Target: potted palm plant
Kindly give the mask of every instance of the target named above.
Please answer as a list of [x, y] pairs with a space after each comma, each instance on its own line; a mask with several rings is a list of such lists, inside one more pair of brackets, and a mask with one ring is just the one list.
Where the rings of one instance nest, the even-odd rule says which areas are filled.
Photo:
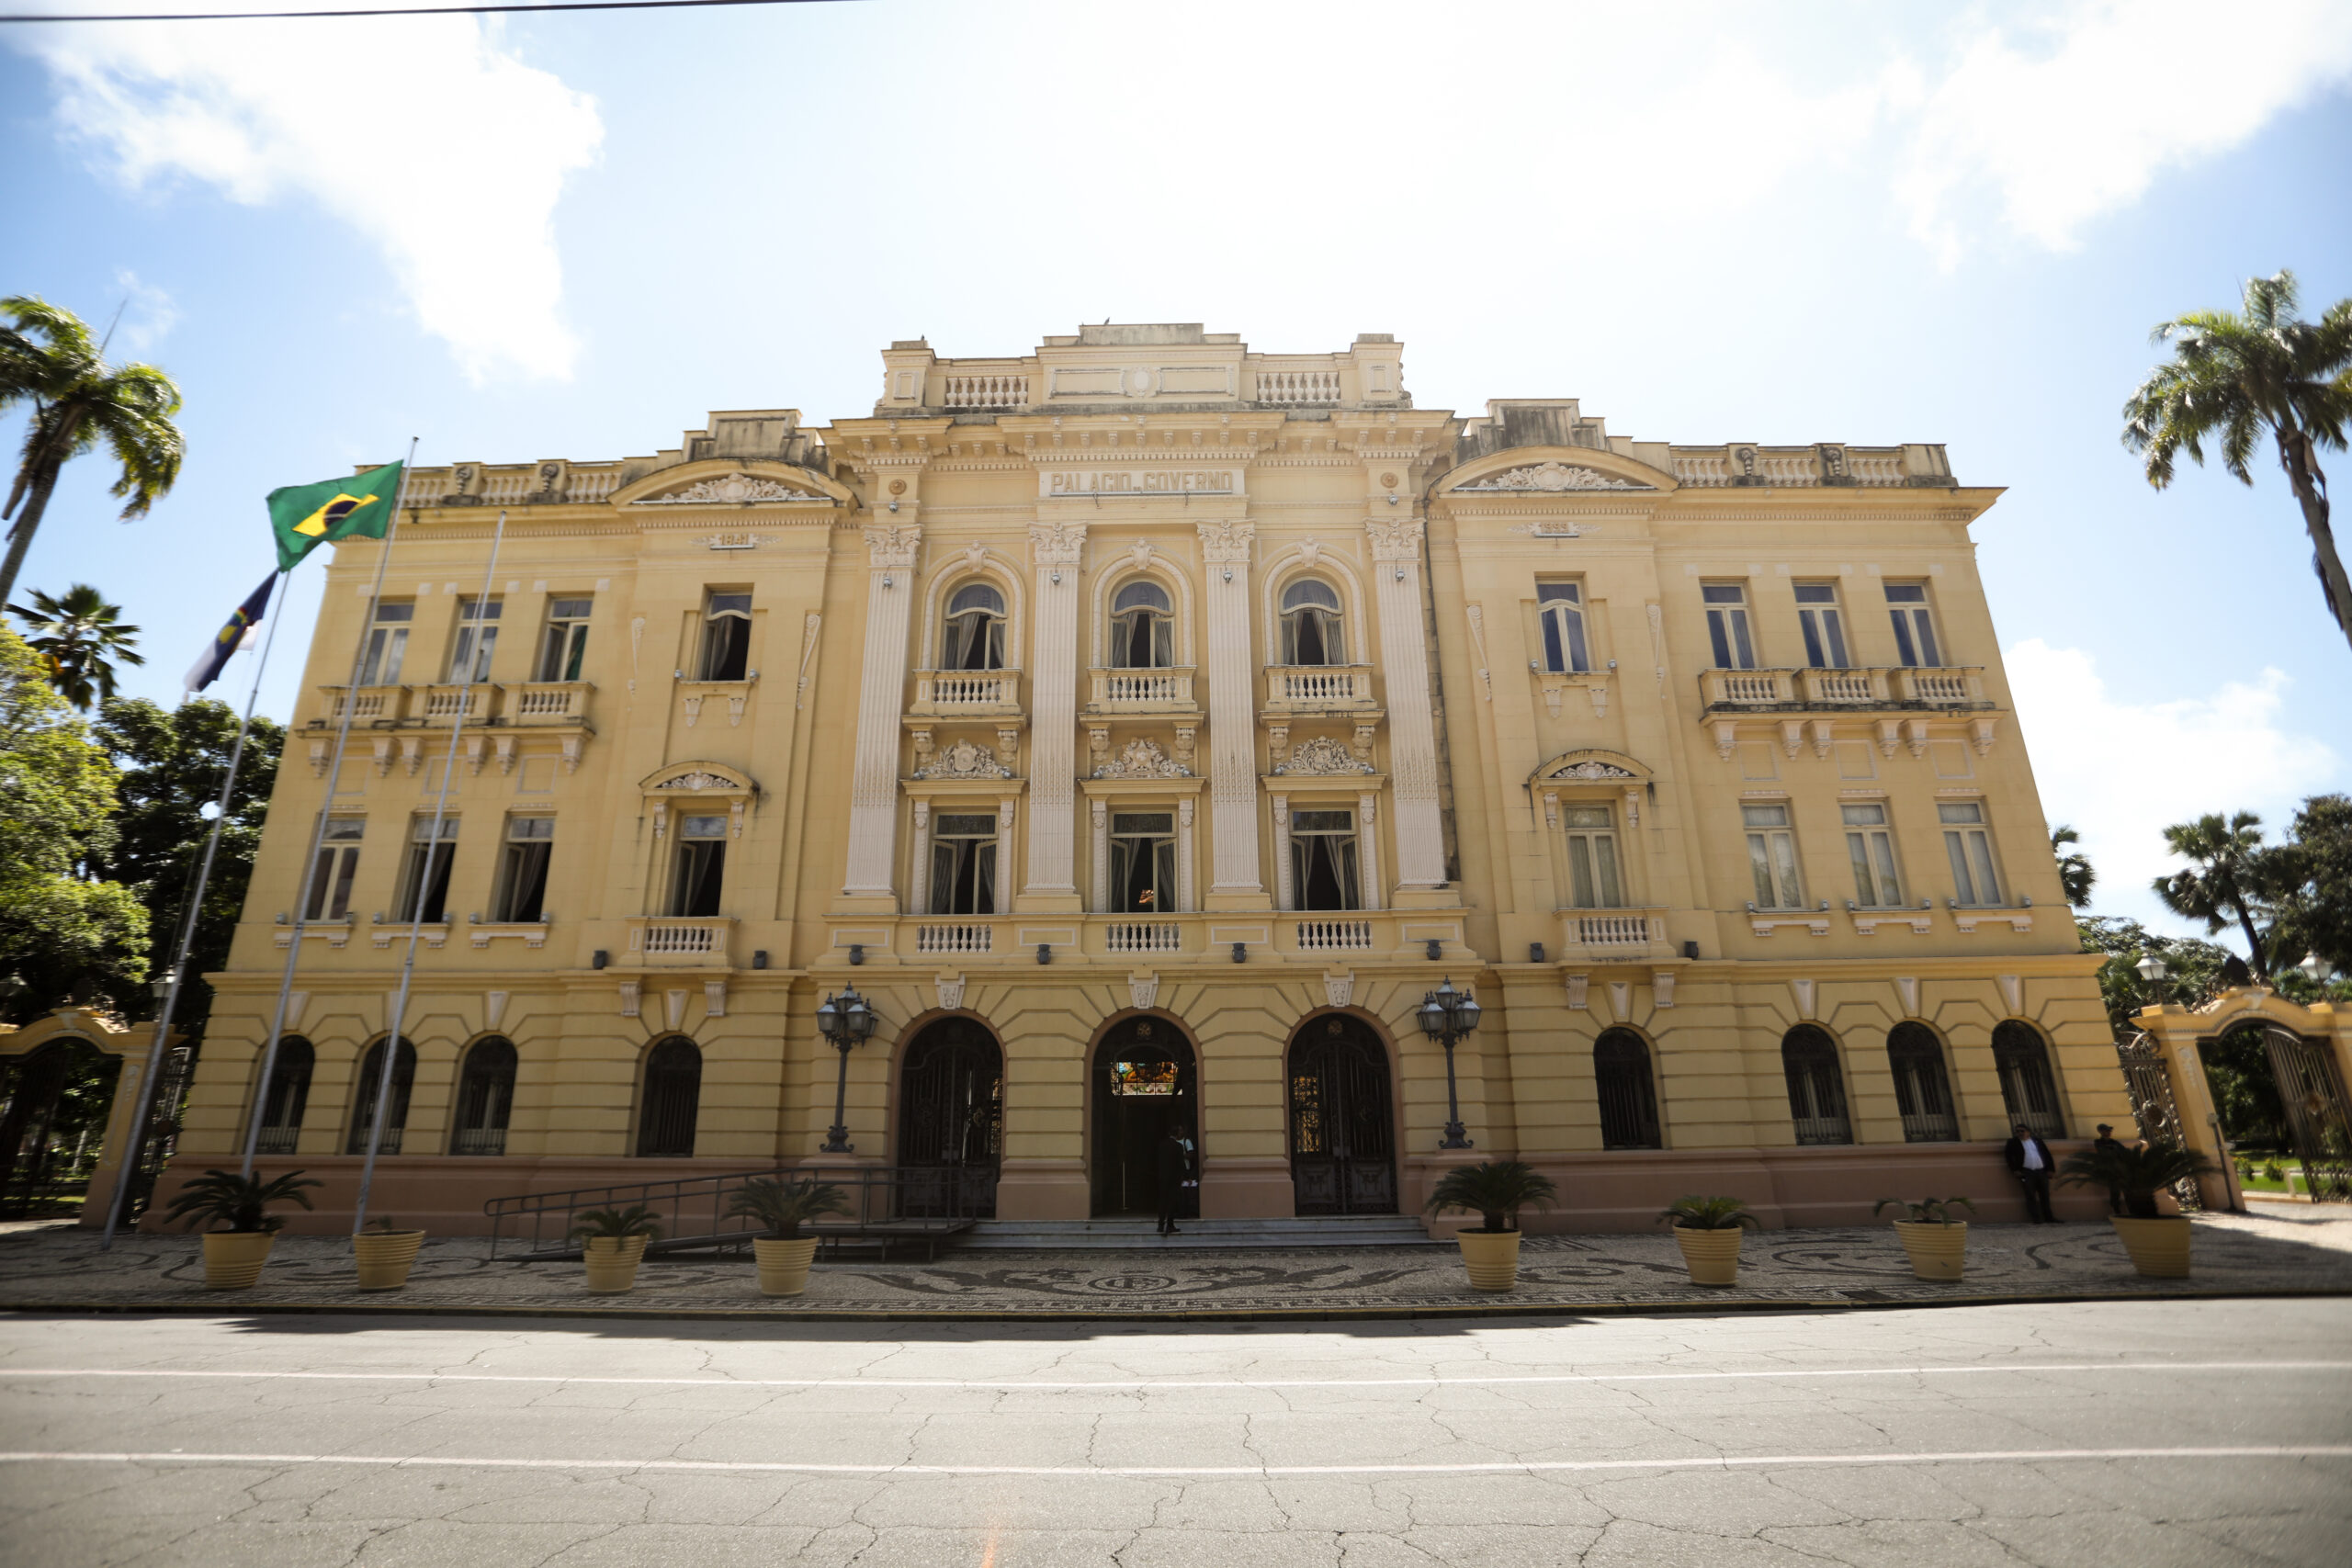
[[1483, 1291], [1504, 1292], [1515, 1288], [1521, 1237], [1517, 1216], [1521, 1207], [1546, 1207], [1556, 1195], [1555, 1183], [1526, 1163], [1517, 1160], [1492, 1160], [1456, 1168], [1446, 1174], [1431, 1193], [1428, 1207], [1436, 1212], [1477, 1213], [1482, 1224], [1458, 1232], [1456, 1237], [1472, 1287]]
[[2163, 1216], [2155, 1195], [2178, 1181], [2215, 1172], [2214, 1163], [2201, 1153], [2160, 1139], [2134, 1145], [2117, 1143], [2075, 1153], [2061, 1162], [2059, 1180], [2064, 1185], [2098, 1187], [2120, 1192], [2127, 1213], [2110, 1217], [2110, 1222], [2140, 1275], [2157, 1278], [2187, 1278], [2191, 1272], [2191, 1224], [2184, 1215]]
[[761, 1292], [772, 1296], [797, 1296], [805, 1290], [819, 1238], [800, 1235], [799, 1225], [823, 1213], [846, 1213], [846, 1196], [841, 1188], [808, 1178], [794, 1182], [772, 1176], [750, 1178], [731, 1195], [729, 1214], [753, 1217], [764, 1229], [752, 1242]]
[[1728, 1286], [1736, 1284], [1743, 1229], [1762, 1224], [1736, 1197], [1687, 1195], [1675, 1200], [1657, 1218], [1670, 1223], [1692, 1283], [1703, 1286]]
[[1957, 1280], [1963, 1277], [1968, 1223], [1952, 1218], [1951, 1210], [1956, 1204], [1973, 1213], [1973, 1202], [1962, 1195], [1946, 1199], [1928, 1198], [1916, 1202], [1883, 1198], [1873, 1207], [1873, 1216], [1892, 1206], [1907, 1211], [1908, 1216], [1892, 1222], [1917, 1279], [1924, 1280]]
[[569, 1237], [582, 1243], [589, 1292], [599, 1293], [623, 1293], [632, 1289], [648, 1242], [659, 1235], [660, 1227], [650, 1206], [639, 1203], [628, 1207], [588, 1210], [578, 1213]]
[[357, 1276], [357, 1288], [364, 1291], [393, 1290], [404, 1287], [426, 1234], [423, 1229], [397, 1230], [390, 1216], [381, 1216], [368, 1223], [368, 1226], [352, 1236]]
[[246, 1290], [255, 1283], [285, 1220], [266, 1211], [273, 1204], [293, 1201], [308, 1211], [313, 1207], [306, 1190], [325, 1184], [297, 1170], [272, 1179], [211, 1169], [188, 1182], [165, 1211], [165, 1221], [182, 1221], [203, 1227], [202, 1245], [208, 1290]]

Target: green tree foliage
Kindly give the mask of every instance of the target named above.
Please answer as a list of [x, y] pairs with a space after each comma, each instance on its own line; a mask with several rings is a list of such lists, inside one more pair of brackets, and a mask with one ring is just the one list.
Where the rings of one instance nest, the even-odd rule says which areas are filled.
[[2339, 975], [2352, 976], [2352, 795], [2328, 795], [2308, 798], [2290, 824], [2290, 852], [2281, 858], [2273, 879], [2279, 923], [2273, 942], [2277, 961], [2282, 965], [2300, 963], [2305, 954], [2313, 954]]
[[[198, 698], [170, 710], [145, 699], [115, 699], [105, 704], [94, 734], [121, 769], [118, 789], [120, 803], [108, 849], [95, 859], [105, 874], [134, 889], [149, 915], [159, 967], [171, 960], [237, 734], [238, 714], [225, 703]], [[212, 997], [202, 975], [224, 967], [247, 888], [284, 743], [283, 728], [258, 715], [252, 724], [197, 928], [175, 1020], [175, 1030], [200, 1038]]]
[[[2131, 1016], [2143, 1008], [2168, 1003], [2195, 1008], [2232, 983], [2232, 964], [2243, 964], [2229, 950], [2200, 939], [2165, 937], [2147, 931], [2137, 920], [2110, 917], [2078, 917], [2076, 923], [2084, 952], [2107, 954], [2098, 977], [2109, 1021], [2120, 1038], [2136, 1032]], [[2150, 982], [2138, 973], [2139, 963], [2153, 953], [2168, 969], [2164, 980]]]
[[2151, 341], [2172, 347], [2174, 358], [2154, 369], [2124, 405], [2123, 444], [2143, 457], [2145, 477], [2159, 491], [2171, 483], [2179, 453], [2203, 463], [2203, 440], [2219, 437], [2222, 465], [2239, 481], [2252, 485], [2250, 461], [2260, 434], [2267, 431], [2301, 507], [2327, 606], [2348, 640], [2352, 640], [2352, 587], [2332, 534], [2325, 478], [2315, 458], [2319, 448], [2344, 449], [2346, 421], [2352, 421], [2352, 299], [2338, 301], [2315, 323], [2297, 317], [2298, 287], [2291, 272], [2245, 283], [2242, 312], [2199, 310], [2157, 326]]
[[14, 971], [26, 984], [10, 1005], [20, 1021], [74, 998], [132, 1007], [146, 973], [148, 914], [132, 889], [95, 875], [91, 865], [113, 849], [117, 770], [46, 680], [46, 663], [20, 637], [0, 627], [0, 971]]
[[0, 604], [6, 603], [64, 463], [105, 442], [119, 469], [109, 493], [124, 501], [123, 521], [142, 517], [176, 482], [184, 455], [184, 440], [174, 422], [183, 404], [180, 390], [168, 374], [142, 363], [110, 367], [86, 324], [72, 312], [34, 297], [9, 297], [0, 306], [0, 413], [25, 404], [31, 413], [15, 479], [0, 517], [14, 517], [5, 560], [0, 560]]
[[2078, 851], [2070, 851], [2066, 846], [2080, 843], [2080, 834], [2070, 826], [2061, 825], [2052, 830], [2051, 840], [2064, 892], [2071, 908], [2082, 908], [2089, 906], [2098, 874], [2087, 855]]
[[2192, 863], [2189, 868], [2154, 879], [2153, 888], [2167, 908], [2183, 917], [2205, 921], [2210, 935], [2234, 922], [2248, 943], [2247, 964], [2256, 981], [2267, 984], [2270, 969], [2266, 942], [2257, 922], [2267, 922], [2274, 912], [2269, 896], [2278, 869], [2275, 855], [2265, 849], [2258, 815], [2242, 810], [2225, 820], [2218, 814], [2207, 814], [2194, 822], [2165, 828], [2165, 843], [2173, 854]]
[[51, 685], [72, 705], [86, 714], [96, 701], [111, 699], [115, 694], [116, 661], [141, 666], [145, 659], [134, 650], [140, 626], [119, 623], [120, 606], [106, 601], [93, 586], [76, 582], [60, 598], [37, 591], [30, 595], [31, 605], [10, 605], [8, 611], [26, 622], [29, 645], [47, 660]]

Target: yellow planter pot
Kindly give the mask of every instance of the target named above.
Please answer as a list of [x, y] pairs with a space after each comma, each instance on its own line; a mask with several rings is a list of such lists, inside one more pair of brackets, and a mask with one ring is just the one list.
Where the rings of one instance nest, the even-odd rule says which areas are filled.
[[771, 1296], [794, 1296], [804, 1292], [819, 1242], [817, 1237], [787, 1238], [760, 1237], [752, 1241], [761, 1293]]
[[1471, 1285], [1480, 1291], [1507, 1292], [1515, 1288], [1521, 1236], [1518, 1231], [1494, 1233], [1464, 1229], [1456, 1237]]
[[2155, 1278], [2186, 1278], [2191, 1275], [2191, 1223], [2185, 1217], [2136, 1218], [2117, 1216], [2109, 1221], [2140, 1275]]
[[201, 1236], [207, 1289], [213, 1290], [241, 1290], [254, 1287], [274, 1246], [275, 1232], [209, 1232]]
[[1968, 1224], [1897, 1221], [1893, 1223], [1913, 1268], [1916, 1278], [1924, 1280], [1958, 1280], [1963, 1277]]
[[364, 1291], [395, 1290], [404, 1287], [426, 1234], [421, 1230], [360, 1233], [353, 1237], [358, 1288]]
[[649, 1237], [641, 1235], [625, 1238], [594, 1237], [585, 1240], [583, 1250], [588, 1291], [596, 1293], [621, 1293], [632, 1290]]
[[1711, 1286], [1729, 1286], [1736, 1284], [1743, 1227], [1716, 1230], [1694, 1230], [1677, 1225], [1672, 1227], [1693, 1284]]

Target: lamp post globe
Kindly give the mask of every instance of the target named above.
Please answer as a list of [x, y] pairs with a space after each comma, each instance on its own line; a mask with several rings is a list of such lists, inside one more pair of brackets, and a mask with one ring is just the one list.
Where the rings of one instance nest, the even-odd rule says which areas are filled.
[[2162, 958], [2152, 951], [2145, 953], [2134, 967], [2143, 979], [2153, 986], [2164, 980], [2169, 972]]
[[845, 1119], [846, 1065], [849, 1052], [872, 1035], [878, 1021], [868, 1001], [852, 987], [836, 997], [829, 994], [816, 1012], [820, 1032], [838, 1050], [835, 1116], [820, 1153], [854, 1153], [854, 1145], [848, 1141]]
[[1426, 1035], [1439, 1041], [1445, 1053], [1448, 1091], [1449, 1113], [1441, 1149], [1465, 1149], [1473, 1146], [1459, 1114], [1453, 1052], [1457, 1041], [1476, 1028], [1482, 1010], [1469, 993], [1456, 990], [1446, 977], [1436, 990], [1428, 993], [1416, 1014]]

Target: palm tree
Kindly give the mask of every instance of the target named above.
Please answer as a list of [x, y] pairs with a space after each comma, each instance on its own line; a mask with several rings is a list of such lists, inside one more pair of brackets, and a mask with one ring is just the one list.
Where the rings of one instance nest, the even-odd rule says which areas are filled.
[[109, 367], [85, 324], [74, 314], [33, 296], [0, 299], [0, 412], [28, 402], [32, 414], [17, 473], [0, 520], [15, 517], [5, 561], [0, 561], [0, 604], [8, 599], [64, 462], [105, 441], [120, 468], [109, 493], [125, 501], [122, 521], [141, 517], [176, 481], [184, 457], [184, 439], [172, 419], [182, 408], [181, 391], [165, 372], [142, 363]]
[[2182, 917], [2205, 920], [2209, 935], [2235, 921], [2248, 942], [2248, 965], [2256, 983], [2268, 984], [2265, 942], [2255, 923], [2255, 912], [2268, 908], [2265, 894], [2271, 874], [2256, 814], [2240, 811], [2225, 821], [2217, 814], [2207, 814], [2192, 823], [2174, 825], [2163, 830], [2170, 852], [2193, 863], [2192, 868], [2154, 879], [2152, 888], [2169, 909]]
[[116, 691], [116, 660], [133, 665], [144, 664], [143, 657], [132, 649], [141, 627], [118, 622], [120, 606], [105, 601], [94, 587], [76, 582], [60, 598], [35, 590], [31, 606], [11, 605], [8, 610], [27, 623], [29, 645], [47, 659], [54, 689], [74, 705], [86, 713], [96, 701], [112, 700]]
[[2153, 371], [2125, 404], [2124, 446], [2143, 457], [2146, 478], [2156, 490], [2170, 485], [2180, 451], [2202, 465], [2204, 437], [2220, 436], [2222, 462], [2231, 474], [2251, 486], [2249, 462], [2261, 431], [2269, 430], [2304, 518], [2327, 604], [2348, 641], [2352, 641], [2352, 585], [2331, 533], [2325, 477], [2315, 459], [2317, 447], [2345, 448], [2346, 419], [2352, 419], [2352, 299], [2340, 300], [2315, 324], [2297, 317], [2297, 281], [2284, 269], [2271, 277], [2249, 279], [2243, 287], [2244, 312], [2196, 311], [2156, 327], [2151, 341], [2173, 345], [2174, 358]]
[[2070, 906], [2078, 909], [2088, 906], [2097, 876], [2095, 869], [2087, 856], [2078, 851], [2070, 853], [2064, 846], [2080, 842], [2080, 834], [2070, 826], [2061, 825], [2052, 830], [2051, 839], [2064, 893]]

